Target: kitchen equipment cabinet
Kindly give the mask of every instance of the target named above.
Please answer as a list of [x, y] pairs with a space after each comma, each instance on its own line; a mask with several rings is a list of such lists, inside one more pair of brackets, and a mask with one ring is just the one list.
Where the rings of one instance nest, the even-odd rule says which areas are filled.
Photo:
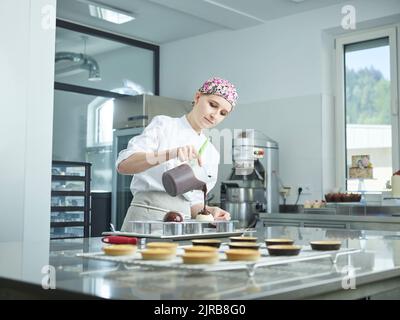
[[92, 237], [101, 237], [103, 232], [109, 230], [111, 221], [111, 199], [112, 195], [111, 192], [93, 191], [91, 194], [91, 212], [90, 235]]
[[83, 162], [53, 161], [52, 166], [51, 208], [51, 216], [50, 239], [89, 237], [90, 219], [90, 191], [91, 169], [91, 164]]

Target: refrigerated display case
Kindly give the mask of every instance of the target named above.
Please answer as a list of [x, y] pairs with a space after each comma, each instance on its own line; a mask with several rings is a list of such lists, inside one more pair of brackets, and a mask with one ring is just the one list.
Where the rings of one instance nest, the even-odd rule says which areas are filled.
[[89, 237], [90, 221], [90, 191], [91, 169], [91, 164], [83, 162], [57, 161], [52, 161], [52, 168], [51, 208], [50, 239], [57, 239]]

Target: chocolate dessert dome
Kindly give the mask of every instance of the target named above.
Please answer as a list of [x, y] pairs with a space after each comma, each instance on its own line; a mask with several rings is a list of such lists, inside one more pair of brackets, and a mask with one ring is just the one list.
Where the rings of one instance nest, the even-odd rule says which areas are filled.
[[178, 213], [180, 212], [173, 211], [169, 211], [164, 215], [163, 220], [165, 222], [183, 222], [184, 219], [183, 218], [182, 214]]

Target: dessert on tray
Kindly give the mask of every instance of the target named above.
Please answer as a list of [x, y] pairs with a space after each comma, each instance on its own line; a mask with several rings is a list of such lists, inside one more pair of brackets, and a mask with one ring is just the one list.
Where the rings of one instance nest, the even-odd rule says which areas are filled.
[[129, 255], [133, 255], [136, 251], [137, 247], [136, 245], [124, 244], [114, 244], [116, 245], [112, 245], [104, 246], [102, 249], [106, 255], [114, 256]]

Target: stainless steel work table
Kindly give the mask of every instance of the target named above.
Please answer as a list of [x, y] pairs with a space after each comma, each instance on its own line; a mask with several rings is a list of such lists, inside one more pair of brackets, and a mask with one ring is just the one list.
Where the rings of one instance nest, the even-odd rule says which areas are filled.
[[383, 213], [375, 212], [366, 215], [357, 213], [351, 214], [337, 214], [327, 213], [322, 210], [320, 212], [312, 213], [260, 213], [260, 219], [264, 222], [264, 226], [287, 226], [308, 227], [312, 227], [332, 229], [366, 230], [380, 230], [400, 232], [400, 213], [395, 213], [381, 212]]
[[[394, 290], [400, 286], [400, 233], [376, 231], [350, 231], [313, 228], [279, 227], [260, 228], [257, 235], [260, 240], [267, 238], [288, 237], [296, 240], [297, 244], [307, 245], [310, 240], [342, 238], [344, 247], [361, 249], [361, 252], [339, 258], [335, 265], [326, 259], [272, 266], [258, 269], [254, 277], [250, 279], [245, 271], [228, 271], [199, 274], [173, 270], [146, 270], [140, 269], [116, 271], [104, 271], [104, 269], [111, 270], [116, 267], [112, 263], [81, 260], [73, 256], [81, 249], [70, 252], [57, 250], [58, 245], [63, 246], [64, 242], [54, 242], [52, 246], [53, 264], [60, 265], [57, 286], [73, 290], [79, 285], [83, 292], [107, 298], [136, 299], [241, 299], [276, 298], [291, 299], [332, 297], [337, 298], [363, 298]], [[86, 251], [98, 251], [102, 245], [98, 239], [85, 239]], [[75, 260], [79, 264], [63, 267], [62, 261], [67, 253], [71, 257], [67, 259]], [[356, 289], [342, 289], [343, 284], [350, 286], [353, 278]], [[65, 280], [61, 278], [63, 274], [69, 277]]]
[[[378, 298], [383, 294], [390, 293], [386, 297], [394, 297], [400, 286], [400, 232], [337, 230], [316, 228], [278, 227], [258, 228], [257, 235], [260, 241], [266, 238], [288, 237], [296, 240], [296, 244], [307, 245], [310, 240], [331, 239], [342, 239], [344, 247], [360, 249], [360, 252], [340, 257], [335, 265], [328, 259], [314, 260], [259, 268], [253, 278], [249, 278], [245, 271], [220, 271], [201, 274], [194, 274], [186, 271], [134, 268], [130, 270], [119, 269], [111, 262], [84, 259], [75, 255], [78, 253], [99, 251], [103, 244], [99, 238], [58, 240], [51, 241], [50, 247], [49, 264], [56, 268], [56, 288], [74, 293], [110, 299], [277, 299], [336, 298], [352, 299], [369, 297]], [[351, 289], [354, 284], [356, 289]]]

